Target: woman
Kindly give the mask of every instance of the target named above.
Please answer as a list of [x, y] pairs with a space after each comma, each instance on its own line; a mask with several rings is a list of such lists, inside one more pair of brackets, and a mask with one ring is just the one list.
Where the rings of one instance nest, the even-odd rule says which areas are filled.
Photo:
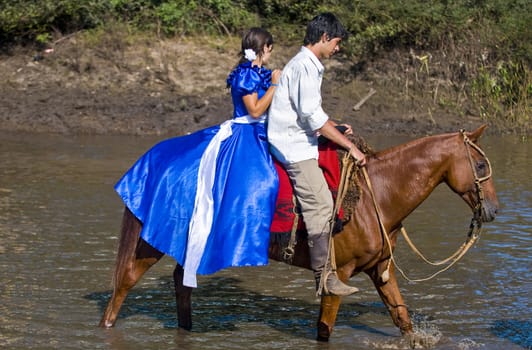
[[273, 48], [273, 39], [270, 33], [260, 28], [251, 28], [243, 37], [240, 61], [227, 78], [227, 85], [230, 89], [234, 106], [233, 118], [219, 125], [201, 130], [189, 135], [166, 140], [156, 145], [140, 158], [114, 187], [128, 208], [143, 224], [141, 238], [160, 251], [173, 257], [184, 267], [184, 286], [197, 287], [196, 274], [209, 274], [230, 266], [255, 266], [268, 264], [269, 230], [275, 208], [278, 185], [278, 179], [268, 148], [265, 125], [265, 117], [280, 75], [280, 70], [271, 71], [265, 67]]

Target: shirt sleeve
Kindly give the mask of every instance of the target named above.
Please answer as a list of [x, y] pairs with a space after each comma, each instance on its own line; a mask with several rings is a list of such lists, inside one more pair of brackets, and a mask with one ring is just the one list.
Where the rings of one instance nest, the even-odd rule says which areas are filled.
[[303, 122], [307, 124], [312, 131], [315, 131], [319, 129], [326, 123], [329, 118], [322, 108], [321, 85], [316, 73], [309, 71], [308, 67], [301, 66], [295, 72], [293, 76], [294, 80], [290, 89], [290, 98], [297, 110], [299, 116]]

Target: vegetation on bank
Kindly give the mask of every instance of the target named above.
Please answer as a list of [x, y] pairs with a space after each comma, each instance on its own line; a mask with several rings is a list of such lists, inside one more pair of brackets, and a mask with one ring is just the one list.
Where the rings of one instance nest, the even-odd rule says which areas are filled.
[[4, 51], [13, 45], [34, 45], [45, 47], [68, 35], [79, 32], [100, 33], [111, 27], [121, 26], [131, 32], [149, 33], [161, 37], [208, 35], [216, 36], [237, 35], [247, 27], [260, 25], [272, 30], [278, 42], [300, 44], [307, 21], [318, 12], [329, 11], [336, 13], [352, 34], [345, 48], [345, 55], [357, 63], [352, 70], [364, 70], [365, 63], [375, 61], [395, 50], [410, 52], [410, 67], [396, 74], [405, 86], [404, 95], [416, 89], [430, 97], [432, 103], [460, 110], [466, 100], [478, 108], [477, 114], [495, 124], [503, 124], [526, 129], [530, 121], [532, 86], [531, 64], [532, 60], [532, 3], [528, 0], [400, 0], [396, 1], [378, 0], [363, 1], [359, 0], [249, 0], [245, 1], [223, 0], [24, 0], [15, 1], [0, 0], [0, 42]]

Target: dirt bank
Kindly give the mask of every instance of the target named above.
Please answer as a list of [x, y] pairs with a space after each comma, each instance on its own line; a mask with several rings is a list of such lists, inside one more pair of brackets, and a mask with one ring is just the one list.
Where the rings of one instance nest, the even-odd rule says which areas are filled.
[[[0, 130], [57, 133], [122, 134], [139, 134], [179, 135], [222, 122], [230, 117], [232, 110], [229, 92], [225, 87], [225, 79], [235, 62], [239, 43], [235, 38], [217, 39], [133, 40], [111, 37], [94, 45], [73, 36], [59, 41], [49, 47], [39, 51], [17, 48], [0, 56], [1, 93], [0, 98]], [[472, 129], [483, 123], [472, 111], [454, 112], [423, 94], [405, 93], [409, 83], [404, 81], [402, 76], [386, 76], [385, 69], [374, 68], [398, 64], [397, 60], [409, 61], [414, 72], [417, 68], [407, 54], [400, 54], [381, 62], [353, 62], [341, 57], [327, 61], [323, 90], [323, 106], [332, 118], [352, 124], [361, 134], [375, 133], [424, 135], [457, 130], [461, 128]], [[281, 68], [300, 47], [283, 47], [276, 45], [270, 68]], [[353, 109], [373, 88], [376, 92], [357, 110]]]

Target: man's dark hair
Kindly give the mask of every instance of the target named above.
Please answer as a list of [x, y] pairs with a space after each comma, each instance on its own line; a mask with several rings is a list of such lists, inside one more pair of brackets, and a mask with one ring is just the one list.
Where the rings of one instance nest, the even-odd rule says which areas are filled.
[[340, 38], [343, 40], [347, 40], [348, 36], [348, 33], [336, 16], [331, 13], [327, 12], [318, 15], [313, 18], [308, 24], [303, 44], [304, 46], [308, 45], [312, 45], [320, 41], [321, 38], [324, 33], [326, 34], [329, 40], [335, 38]]

